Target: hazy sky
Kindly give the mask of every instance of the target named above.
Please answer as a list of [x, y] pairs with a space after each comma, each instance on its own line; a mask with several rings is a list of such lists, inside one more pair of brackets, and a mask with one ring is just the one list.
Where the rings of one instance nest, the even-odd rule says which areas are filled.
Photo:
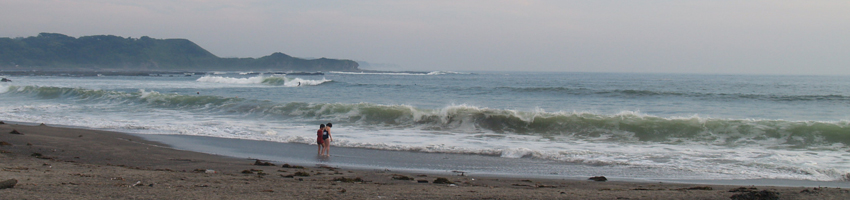
[[615, 1], [595, 0], [579, 1], [557, 0], [430, 0], [426, 1], [370, 0], [339, 1], [335, 0], [290, 1], [280, 0], [116, 0], [1, 0], [0, 5], [0, 37], [21, 37], [34, 36], [41, 32], [61, 33], [76, 37], [91, 35], [115, 35], [124, 37], [187, 38], [220, 57], [261, 57], [278, 51], [297, 57], [323, 57], [396, 64], [399, 70], [493, 70], [526, 71], [712, 73], [741, 74], [850, 74], [850, 0], [749, 1], [733, 0], [629, 0]]

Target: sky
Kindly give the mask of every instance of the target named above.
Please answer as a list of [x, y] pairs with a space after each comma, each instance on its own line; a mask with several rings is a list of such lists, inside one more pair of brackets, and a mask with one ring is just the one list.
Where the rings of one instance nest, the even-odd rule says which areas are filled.
[[520, 71], [735, 74], [841, 75], [850, 75], [850, 1], [842, 0], [590, 0], [581, 1], [563, 0], [364, 0], [350, 1], [328, 0], [295, 1], [285, 0], [30, 0], [2, 0], [0, 6], [0, 37], [28, 37], [43, 32], [60, 33], [75, 37], [94, 35], [113, 35], [125, 37], [180, 38], [189, 39], [219, 57], [261, 57], [278, 51], [295, 57], [348, 59], [380, 64], [372, 67], [379, 70]]

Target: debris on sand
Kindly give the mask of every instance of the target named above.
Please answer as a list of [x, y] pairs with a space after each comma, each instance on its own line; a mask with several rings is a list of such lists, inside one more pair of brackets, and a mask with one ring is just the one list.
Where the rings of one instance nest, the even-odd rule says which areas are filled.
[[0, 182], [0, 189], [12, 188], [16, 185], [18, 181], [15, 179], [11, 179], [7, 180]]
[[291, 165], [287, 164], [283, 164], [282, 167], [283, 168], [293, 168], [300, 169], [304, 169], [304, 167], [303, 166]]
[[263, 166], [276, 166], [275, 164], [265, 161], [259, 160], [259, 159], [255, 161], [254, 165]]
[[686, 188], [680, 188], [676, 190], [713, 190], [713, 188], [708, 186], [698, 186], [694, 187]]
[[733, 200], [778, 200], [779, 198], [779, 193], [771, 191], [765, 190], [761, 190], [763, 191], [751, 191], [733, 195], [730, 198]]
[[295, 174], [285, 175], [281, 175], [282, 177], [289, 178], [294, 178], [296, 176], [310, 176], [310, 174], [306, 172], [300, 171], [298, 172], [293, 173]]
[[728, 191], [731, 192], [751, 192], [758, 191], [758, 189], [754, 187], [747, 188], [745, 187], [738, 187], [740, 188], [736, 188]]
[[395, 173], [392, 177], [392, 179], [397, 180], [414, 180], [413, 178], [402, 175], [396, 174]]
[[454, 184], [454, 182], [452, 182], [445, 178], [438, 178], [434, 180], [433, 183], [440, 184]]
[[607, 178], [603, 176], [595, 176], [590, 178], [589, 179], [589, 180], [600, 181], [607, 181]]
[[333, 181], [338, 182], [350, 183], [359, 182], [365, 182], [359, 177], [353, 178], [337, 177], [339, 178], [334, 178]]

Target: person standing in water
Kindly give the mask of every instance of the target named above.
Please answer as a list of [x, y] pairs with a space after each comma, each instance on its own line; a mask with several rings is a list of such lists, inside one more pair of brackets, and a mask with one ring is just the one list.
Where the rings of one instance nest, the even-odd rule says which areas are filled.
[[317, 137], [318, 153], [319, 155], [323, 155], [322, 153], [324, 149], [324, 141], [323, 136], [325, 128], [325, 126], [324, 124], [320, 124], [320, 127], [317, 132]]
[[324, 129], [323, 135], [322, 136], [324, 144], [324, 154], [322, 155], [329, 156], [329, 148], [331, 140], [332, 142], [332, 137], [330, 131], [331, 127], [332, 129], [332, 124], [328, 122]]

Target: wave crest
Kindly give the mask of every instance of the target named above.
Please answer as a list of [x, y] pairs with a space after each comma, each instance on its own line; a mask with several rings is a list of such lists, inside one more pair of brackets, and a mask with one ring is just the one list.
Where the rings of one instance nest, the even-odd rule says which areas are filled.
[[468, 133], [493, 132], [499, 134], [533, 135], [546, 138], [557, 137], [571, 137], [590, 140], [601, 140], [626, 143], [643, 142], [678, 144], [692, 142], [715, 145], [736, 146], [758, 145], [774, 148], [842, 148], [850, 145], [850, 121], [835, 122], [704, 118], [698, 116], [665, 118], [628, 111], [609, 115], [584, 112], [548, 112], [541, 110], [521, 111], [461, 105], [452, 105], [437, 109], [424, 109], [406, 105], [383, 105], [367, 103], [348, 104], [336, 103], [305, 103], [301, 102], [279, 103], [267, 101], [199, 95], [162, 94], [154, 91], [124, 92], [72, 88], [25, 86], [7, 86], [5, 95], [30, 95], [37, 98], [50, 99], [63, 98], [73, 100], [152, 106], [171, 109], [190, 109], [213, 113], [224, 113], [279, 118], [301, 121], [329, 120], [374, 127], [448, 131], [458, 133]]
[[331, 82], [333, 80], [329, 80], [323, 77], [321, 80], [312, 80], [297, 78], [291, 78], [275, 76], [269, 76], [259, 75], [254, 77], [240, 78], [231, 77], [215, 76], [208, 75], [200, 78], [195, 81], [202, 82], [217, 83], [240, 84], [260, 84], [276, 86], [285, 86], [289, 87], [304, 86], [313, 86], [322, 84], [327, 82]]

